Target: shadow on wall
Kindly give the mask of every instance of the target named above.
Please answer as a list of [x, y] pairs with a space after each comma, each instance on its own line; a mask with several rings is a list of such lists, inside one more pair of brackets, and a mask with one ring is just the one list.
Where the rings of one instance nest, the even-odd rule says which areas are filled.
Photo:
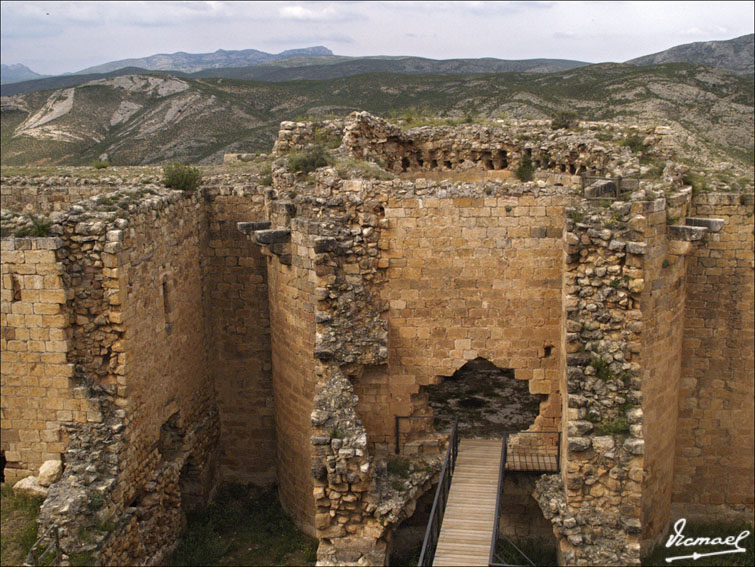
[[418, 565], [425, 533], [430, 516], [437, 485], [434, 485], [432, 489], [425, 493], [417, 502], [414, 514], [396, 528], [390, 545], [388, 565], [394, 566]]

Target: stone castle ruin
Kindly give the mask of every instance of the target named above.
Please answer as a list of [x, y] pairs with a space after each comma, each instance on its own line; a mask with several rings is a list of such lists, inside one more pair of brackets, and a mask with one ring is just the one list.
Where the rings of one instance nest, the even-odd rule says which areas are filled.
[[[281, 503], [302, 530], [319, 538], [318, 562], [323, 565], [384, 565], [402, 524], [421, 511], [437, 480], [448, 437], [427, 418], [449, 409], [469, 421], [487, 419], [517, 431], [560, 432], [559, 472], [523, 484], [521, 504], [503, 513], [501, 525], [517, 534], [547, 534], [566, 565], [639, 564], [640, 554], [664, 536], [673, 517], [753, 517], [753, 194], [692, 192], [669, 160], [660, 178], [637, 180], [643, 168], [629, 148], [602, 141], [594, 135], [619, 126], [584, 123], [580, 133], [550, 130], [545, 124], [401, 128], [366, 113], [354, 113], [342, 122], [283, 123], [274, 150], [271, 187], [256, 174], [239, 172], [208, 176], [198, 194], [168, 190], [146, 180], [142, 185], [84, 179], [3, 178], [3, 227], [12, 235], [31, 213], [50, 216], [49, 236], [2, 237], [2, 441], [4, 481], [38, 483], [37, 470], [48, 460], [62, 460], [62, 476], [47, 487], [38, 534], [49, 541], [54, 530], [65, 555], [84, 554], [105, 565], [158, 563], [176, 544], [188, 512], [207, 503], [220, 480], [277, 486]], [[289, 171], [288, 159], [324, 137], [336, 141], [338, 162], [306, 174]], [[671, 157], [671, 145], [663, 129], [640, 131], [662, 159]], [[534, 166], [534, 181], [521, 182], [514, 173], [526, 161]], [[391, 474], [396, 449], [409, 464], [405, 475]]]

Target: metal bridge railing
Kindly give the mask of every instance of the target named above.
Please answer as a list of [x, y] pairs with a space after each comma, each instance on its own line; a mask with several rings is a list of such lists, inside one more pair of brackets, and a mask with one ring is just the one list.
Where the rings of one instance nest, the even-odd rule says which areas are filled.
[[[499, 527], [502, 508], [502, 499], [506, 472], [539, 472], [548, 473], [558, 472], [560, 467], [560, 432], [550, 431], [541, 432], [521, 432], [504, 434], [501, 455], [494, 521], [488, 567], [518, 567], [535, 565], [525, 553], [508, 537], [499, 533]], [[517, 553], [519, 561], [509, 562], [500, 558], [498, 554], [498, 546], [501, 539], [505, 540]]]
[[458, 454], [458, 420], [455, 419], [451, 429], [448, 450], [443, 464], [439, 481], [425, 534], [418, 566], [431, 566], [433, 562], [450, 489], [453, 474]]
[[[60, 545], [60, 539], [59, 526], [54, 522], [35, 542], [32, 546], [24, 561], [24, 566], [28, 566], [35, 567], [43, 564], [48, 565], [59, 565], [62, 560], [62, 553]], [[40, 544], [54, 532], [54, 536], [43, 550], [40, 551]]]

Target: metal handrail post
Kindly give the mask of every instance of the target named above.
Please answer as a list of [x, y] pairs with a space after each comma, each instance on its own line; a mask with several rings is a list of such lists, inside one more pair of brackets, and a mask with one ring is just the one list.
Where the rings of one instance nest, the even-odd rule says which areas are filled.
[[419, 566], [432, 565], [438, 540], [449, 493], [458, 450], [458, 419], [454, 419], [451, 431], [448, 448], [441, 471], [441, 475], [434, 499], [418, 564]]

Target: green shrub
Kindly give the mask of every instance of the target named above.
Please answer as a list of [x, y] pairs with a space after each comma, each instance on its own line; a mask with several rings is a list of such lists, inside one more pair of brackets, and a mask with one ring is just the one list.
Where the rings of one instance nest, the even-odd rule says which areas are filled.
[[560, 129], [567, 129], [571, 128], [575, 126], [577, 122], [577, 116], [575, 113], [567, 111], [559, 111], [556, 115], [552, 120], [551, 128], [555, 130]]
[[629, 433], [629, 425], [625, 416], [616, 416], [609, 422], [598, 425], [594, 430], [596, 435], [621, 435]]
[[315, 145], [322, 146], [329, 149], [333, 149], [338, 148], [341, 144], [341, 137], [336, 133], [331, 130], [324, 128], [318, 128], [316, 127], [314, 131], [314, 141]]
[[647, 148], [643, 142], [643, 138], [638, 134], [633, 134], [628, 136], [624, 139], [618, 142], [618, 145], [627, 147], [634, 153], [641, 153], [647, 149]]
[[521, 181], [528, 181], [532, 180], [535, 168], [533, 166], [531, 157], [529, 155], [525, 154], [522, 159], [520, 164], [517, 168], [515, 172], [516, 177]]
[[195, 191], [200, 185], [202, 178], [202, 174], [199, 168], [190, 166], [178, 162], [174, 162], [163, 167], [163, 177], [162, 182], [165, 187], [190, 192]]
[[683, 184], [692, 186], [693, 197], [702, 191], [708, 191], [710, 188], [707, 179], [703, 176], [699, 174], [690, 172], [683, 177]]
[[323, 147], [319, 145], [316, 145], [311, 148], [303, 152], [297, 152], [289, 155], [288, 164], [288, 170], [294, 173], [299, 172], [307, 174], [321, 167], [329, 165], [330, 161]]
[[387, 470], [390, 475], [399, 477], [404, 479], [409, 477], [410, 467], [410, 461], [404, 457], [398, 456], [393, 456], [388, 459], [387, 466]]
[[109, 162], [106, 160], [96, 160], [92, 162], [92, 167], [96, 169], [102, 169], [106, 168], [110, 166]]
[[594, 357], [591, 362], [591, 366], [596, 370], [596, 377], [601, 380], [607, 380], [613, 377], [608, 363], [604, 360], [598, 357]]
[[46, 221], [33, 215], [29, 214], [29, 217], [32, 222], [32, 227], [26, 227], [21, 229], [13, 235], [17, 237], [26, 237], [30, 236], [35, 237], [45, 237], [49, 236], [50, 230], [52, 223], [51, 221]]

